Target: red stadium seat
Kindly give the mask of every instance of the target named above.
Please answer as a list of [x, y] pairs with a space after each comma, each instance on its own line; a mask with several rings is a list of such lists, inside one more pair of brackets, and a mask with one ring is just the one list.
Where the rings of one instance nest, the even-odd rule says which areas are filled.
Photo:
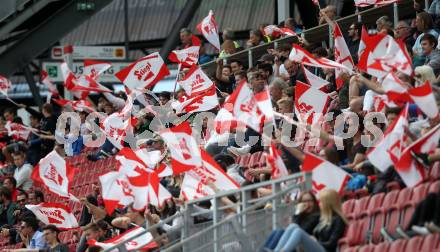
[[415, 208], [415, 204], [413, 203], [408, 203], [403, 206], [401, 212], [401, 217], [400, 226], [401, 226], [403, 230], [405, 230], [409, 224], [413, 215]]
[[429, 183], [423, 183], [413, 188], [412, 193], [411, 200], [416, 203], [420, 202], [421, 200], [425, 198], [428, 192], [429, 188]]
[[250, 158], [249, 165], [250, 168], [254, 168], [258, 166], [260, 158], [262, 154], [262, 152], [255, 152], [257, 153], [253, 153]]
[[366, 197], [359, 199], [355, 201], [355, 204], [352, 213], [349, 215], [348, 216], [352, 218], [357, 218], [361, 216], [367, 209], [368, 203], [370, 199], [370, 197]]
[[395, 206], [385, 209], [386, 219], [384, 228], [387, 233], [394, 238], [398, 237], [397, 233], [396, 232], [396, 228], [398, 227], [400, 219], [400, 209]]
[[401, 190], [400, 189], [396, 202], [397, 205], [402, 205], [410, 201], [412, 193], [412, 189], [410, 188], [405, 188]]
[[366, 245], [359, 248], [358, 252], [373, 252], [374, 250], [374, 245], [370, 244], [368, 245]]
[[[368, 219], [364, 218], [363, 219], [350, 221], [346, 230], [344, 237], [339, 240], [338, 244], [340, 248], [348, 248], [346, 247], [362, 244], [365, 239], [366, 238], [361, 236], [364, 235], [368, 229]], [[365, 232], [361, 231], [364, 229]]]
[[440, 250], [435, 250], [439, 248], [440, 236], [440, 234], [432, 234], [424, 237], [422, 247], [421, 245], [420, 250], [421, 252], [426, 251], [438, 251]]
[[345, 252], [359, 252], [359, 248], [358, 246], [354, 246], [352, 247], [347, 247], [341, 250], [341, 249], [338, 251]]
[[429, 179], [433, 180], [437, 180], [440, 179], [440, 162], [435, 162], [431, 167], [429, 174]]
[[385, 252], [389, 250], [390, 244], [389, 242], [384, 242], [377, 244], [374, 248], [374, 252]]
[[396, 203], [399, 194], [399, 190], [394, 190], [392, 191], [387, 193], [384, 197], [382, 206], [385, 210], [386, 209], [392, 206]]
[[370, 199], [368, 205], [368, 210], [371, 211], [380, 207], [381, 207], [384, 199], [385, 193], [380, 193], [373, 195]]
[[440, 181], [436, 181], [432, 183], [429, 187], [429, 188], [428, 192], [431, 193], [438, 193], [440, 190]]
[[388, 251], [389, 252], [401, 252], [405, 251], [406, 243], [407, 245], [408, 240], [402, 239], [392, 242]]
[[351, 213], [352, 213], [354, 206], [356, 200], [355, 199], [351, 199], [346, 201], [345, 201], [342, 206], [342, 210], [345, 215], [347, 215]]
[[384, 240], [383, 239], [381, 234], [381, 230], [384, 225], [385, 221], [385, 214], [382, 209], [377, 209], [376, 211], [372, 211], [372, 214], [370, 215], [372, 226], [371, 232], [372, 230], [371, 241], [375, 244], [377, 244]]
[[417, 236], [418, 237], [414, 237], [410, 239], [409, 239], [408, 243], [407, 243], [405, 251], [412, 252], [417, 251], [415, 252], [419, 251], [423, 244], [423, 237]]

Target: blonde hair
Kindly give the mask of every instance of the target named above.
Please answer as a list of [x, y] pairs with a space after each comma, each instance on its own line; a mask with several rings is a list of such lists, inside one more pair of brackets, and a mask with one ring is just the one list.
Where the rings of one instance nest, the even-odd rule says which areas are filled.
[[418, 86], [422, 85], [428, 80], [431, 84], [436, 82], [436, 78], [433, 69], [429, 66], [425, 65], [423, 66], [419, 66], [415, 68], [414, 73], [416, 77], [416, 86]]
[[333, 214], [337, 214], [338, 215], [342, 218], [345, 223], [347, 223], [347, 220], [342, 212], [342, 209], [341, 198], [337, 191], [336, 191], [332, 189], [326, 189], [320, 192], [319, 192], [318, 196], [320, 204], [320, 222], [324, 225], [330, 225], [332, 221], [333, 215]]

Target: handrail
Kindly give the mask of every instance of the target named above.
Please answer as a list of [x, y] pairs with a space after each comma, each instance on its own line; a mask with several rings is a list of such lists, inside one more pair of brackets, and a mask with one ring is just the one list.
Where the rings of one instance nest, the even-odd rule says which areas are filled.
[[[391, 17], [395, 14], [393, 4], [389, 4], [365, 10], [339, 19], [337, 21], [342, 30], [347, 29], [352, 23], [357, 21], [360, 16], [364, 25], [370, 25], [375, 24], [375, 22], [380, 16], [387, 15]], [[243, 50], [231, 55], [225, 57], [226, 61], [229, 61], [233, 59], [237, 59], [244, 63], [248, 62], [250, 58], [254, 62], [265, 53], [267, 49], [274, 48], [275, 44], [284, 43], [293, 43], [296, 37], [286, 37], [277, 39], [271, 42], [267, 43]], [[302, 31], [307, 41], [324, 41], [328, 40], [329, 31], [328, 24], [325, 24], [318, 26]], [[415, 16], [412, 0], [401, 0], [397, 5], [399, 10], [398, 14], [400, 19], [403, 19]], [[215, 74], [216, 64], [215, 60], [201, 65], [202, 69], [208, 74]]]
[[[176, 218], [184, 216], [188, 210], [190, 206], [200, 202], [224, 197], [230, 195], [232, 195], [259, 188], [269, 185], [280, 184], [287, 181], [297, 179], [304, 177], [304, 186], [308, 183], [311, 184], [311, 176], [312, 175], [300, 172], [288, 176], [273, 180], [261, 182], [256, 184], [246, 186], [239, 189], [233, 190], [224, 191], [214, 195], [204, 197], [199, 199], [186, 202], [184, 210], [176, 213], [175, 215], [168, 217], [160, 222], [148, 227], [145, 231], [133, 236], [129, 239], [125, 241], [115, 245], [105, 250], [105, 252], [110, 251], [117, 248], [121, 251], [126, 251], [124, 244], [127, 242], [137, 238], [161, 226], [165, 223], [171, 222]], [[266, 202], [275, 199], [273, 198], [281, 194], [285, 193], [293, 188], [301, 186], [297, 184], [287, 186], [287, 187], [279, 192], [268, 197], [263, 198], [262, 201], [256, 203], [255, 205], [261, 206], [262, 202]], [[240, 217], [244, 213], [246, 213], [255, 208], [249, 207], [244, 210], [240, 212]]]

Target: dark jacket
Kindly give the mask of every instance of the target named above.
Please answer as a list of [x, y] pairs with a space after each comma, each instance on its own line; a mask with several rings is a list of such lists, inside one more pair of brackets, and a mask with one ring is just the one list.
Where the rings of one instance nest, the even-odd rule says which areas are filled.
[[292, 222], [297, 224], [305, 231], [312, 236], [314, 228], [316, 227], [319, 222], [320, 215], [319, 211], [317, 211], [312, 213], [306, 214], [294, 215], [292, 218]]
[[320, 244], [327, 250], [325, 251], [331, 252], [336, 251], [338, 240], [343, 236], [345, 229], [346, 225], [342, 218], [338, 214], [334, 214], [330, 225], [324, 225], [319, 224], [314, 228], [313, 234], [317, 239]]

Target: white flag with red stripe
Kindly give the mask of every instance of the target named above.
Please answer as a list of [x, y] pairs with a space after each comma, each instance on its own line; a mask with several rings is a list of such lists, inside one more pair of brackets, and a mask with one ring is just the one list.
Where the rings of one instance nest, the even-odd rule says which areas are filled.
[[74, 201], [78, 201], [78, 199], [70, 193], [70, 184], [73, 180], [75, 169], [67, 163], [65, 159], [62, 157], [54, 150], [46, 156], [40, 160], [38, 164], [34, 167], [31, 178], [36, 182], [41, 184], [49, 191], [62, 197], [69, 198]]
[[[384, 39], [386, 42], [385, 46], [386, 50], [385, 54], [376, 54], [374, 60], [371, 64], [368, 64], [368, 70], [375, 76], [379, 78], [383, 78], [387, 74], [392, 71], [396, 71], [396, 70], [411, 76], [413, 72], [411, 59], [407, 51], [405, 44], [397, 41], [393, 38], [388, 35]], [[382, 52], [384, 48], [377, 47], [378, 52]], [[379, 42], [378, 46], [383, 46], [383, 44]]]
[[409, 145], [403, 152], [399, 160], [395, 165], [395, 168], [406, 185], [406, 186], [411, 187], [415, 186], [421, 182], [422, 182], [425, 177], [425, 168], [413, 158], [412, 153], [419, 154], [430, 154], [434, 153], [438, 145], [440, 138], [440, 124], [433, 128], [428, 132], [414, 142]]
[[192, 65], [196, 65], [198, 61], [199, 55], [200, 46], [193, 46], [195, 45], [179, 50], [173, 50], [168, 57], [169, 60], [176, 63], [182, 64], [182, 66], [187, 67], [191, 67]]
[[12, 136], [14, 139], [18, 140], [22, 140], [27, 141], [31, 132], [31, 128], [30, 128], [18, 123], [14, 123], [9, 121], [8, 120], [4, 127], [7, 130], [8, 136]]
[[176, 100], [171, 103], [172, 108], [175, 109], [177, 114], [198, 112], [207, 111], [215, 108], [219, 105], [218, 98], [215, 86], [213, 85], [204, 91], [200, 91], [189, 96], [184, 96]]
[[131, 64], [114, 75], [120, 80], [131, 90], [135, 89], [142, 90], [152, 88], [155, 84], [166, 76], [170, 74], [169, 70], [161, 57], [158, 52], [156, 52], [139, 59], [135, 62]]
[[297, 81], [295, 88], [295, 112], [297, 115], [298, 119], [309, 124], [313, 124], [316, 123], [326, 114], [330, 100], [329, 95], [319, 90], [299, 81]]
[[414, 102], [420, 109], [422, 112], [430, 118], [434, 118], [438, 116], [439, 112], [435, 97], [434, 96], [431, 85], [430, 85], [429, 81], [425, 81], [424, 85], [418, 87], [412, 88], [408, 90], [409, 95]]
[[325, 68], [338, 68], [351, 72], [351, 70], [349, 69], [344, 65], [328, 59], [324, 58], [315, 58], [312, 54], [296, 44], [293, 44], [292, 50], [289, 55], [289, 60], [290, 60], [297, 63], [301, 63], [305, 65], [316, 67]]
[[74, 91], [78, 91], [97, 92], [112, 92], [111, 90], [99, 83], [94, 79], [92, 77], [85, 75], [83, 75], [78, 78], [77, 78], [72, 82], [76, 85], [74, 86], [73, 86], [71, 90]]
[[411, 99], [408, 94], [408, 88], [404, 86], [401, 80], [396, 76], [394, 72], [390, 72], [390, 73], [386, 75], [382, 82], [382, 87], [386, 94], [390, 104], [387, 104], [389, 107], [404, 106], [406, 103], [411, 101]]
[[406, 106], [399, 115], [387, 129], [384, 134], [384, 138], [372, 149], [367, 153], [367, 157], [374, 166], [381, 171], [384, 172], [391, 166], [395, 164], [400, 158], [402, 152], [407, 145], [407, 141], [408, 137], [405, 133], [405, 129], [408, 125], [408, 106]]
[[290, 175], [289, 174], [286, 167], [284, 162], [281, 157], [281, 152], [273, 143], [269, 148], [269, 154], [266, 154], [266, 158], [272, 169], [271, 174], [272, 178], [275, 179], [283, 177]]
[[394, 3], [398, 2], [398, 0], [354, 0], [355, 4], [355, 6], [360, 7], [364, 7], [372, 5], [383, 5], [387, 4]]
[[[234, 117], [232, 113], [227, 109], [225, 108], [221, 108], [218, 112], [214, 120], [215, 127], [215, 131], [219, 134], [222, 134], [230, 131], [237, 128], [238, 122]], [[228, 107], [232, 104], [227, 104]]]
[[74, 110], [79, 112], [86, 111], [94, 111], [93, 107], [91, 102], [87, 100], [75, 100], [57, 99], [53, 99], [54, 102], [63, 107], [65, 106], [69, 106]]
[[210, 10], [208, 16], [205, 17], [197, 26], [197, 30], [205, 37], [207, 41], [211, 44], [219, 51], [221, 50], [220, 42], [218, 32], [218, 27], [215, 21], [214, 14], [212, 10]]
[[270, 121], [274, 119], [274, 111], [271, 100], [269, 90], [266, 86], [264, 90], [254, 95], [254, 99], [256, 100], [259, 110], [264, 114], [265, 118], [266, 121]]
[[[334, 49], [335, 61], [345, 66], [351, 71], [352, 71], [354, 67], [354, 63], [347, 45], [340, 29], [337, 23], [335, 23], [333, 32], [334, 34]], [[338, 90], [343, 86], [344, 82], [341, 77], [341, 76], [344, 71], [343, 69], [337, 68], [335, 70], [336, 82], [336, 86]]]
[[1, 75], [0, 76], [0, 93], [1, 93], [6, 96], [8, 96], [8, 89], [11, 87], [11, 83], [9, 79]]
[[47, 225], [55, 225], [58, 229], [63, 230], [73, 229], [78, 227], [78, 223], [71, 209], [67, 206], [62, 204], [56, 203], [50, 203], [44, 202], [37, 205], [25, 205], [25, 207], [34, 213], [38, 220], [42, 222]]
[[178, 85], [183, 88], [188, 96], [196, 95], [207, 90], [211, 88], [214, 84], [211, 80], [198, 65], [193, 65], [182, 79], [177, 81]]
[[304, 76], [307, 81], [309, 85], [315, 88], [320, 89], [330, 84], [329, 82], [323, 79], [309, 71], [303, 64], [302, 66], [301, 64], [304, 75]]
[[50, 80], [47, 72], [43, 70], [41, 73], [41, 82], [47, 86], [49, 91], [52, 95], [58, 95], [59, 93], [55, 84]]
[[85, 99], [89, 94], [89, 91], [79, 90], [74, 91], [73, 88], [75, 88], [79, 83], [78, 79], [75, 75], [68, 67], [67, 63], [63, 62], [60, 66], [60, 67], [64, 82], [64, 85], [67, 90], [71, 91], [73, 95], [77, 98], [81, 100]]
[[175, 174], [178, 174], [192, 169], [196, 167], [200, 167], [202, 164], [202, 160], [201, 156], [200, 149], [195, 139], [192, 134], [192, 130], [188, 122], [182, 122], [182, 123], [172, 128], [163, 130], [159, 133], [167, 145], [170, 152], [171, 159], [170, 163]]
[[[153, 241], [153, 235], [149, 232], [145, 233], [146, 230], [142, 226], [139, 226], [132, 228], [121, 234], [103, 242], [99, 242], [93, 239], [89, 240], [87, 243], [91, 246], [98, 246], [104, 249], [109, 249], [117, 245], [124, 243], [125, 247], [127, 251], [149, 251], [149, 249], [153, 249], [158, 247], [157, 243]], [[114, 251], [118, 251], [116, 248]], [[138, 237], [131, 239], [136, 236]], [[139, 235], [143, 233], [146, 234]]]
[[378, 64], [377, 58], [378, 59], [386, 54], [389, 41], [388, 35], [380, 33], [373, 35], [369, 36], [364, 26], [362, 29], [361, 40], [358, 53], [359, 54], [359, 58], [357, 66], [359, 70], [366, 72], [374, 76], [381, 76], [384, 71], [378, 67], [373, 65], [373, 68], [370, 67], [373, 63]]
[[198, 166], [186, 172], [182, 185], [181, 189], [181, 193], [186, 201], [191, 200], [215, 194], [216, 190], [223, 191], [237, 189], [240, 187], [235, 181], [226, 174], [210, 155], [203, 150], [200, 150], [203, 162], [203, 166]]
[[277, 38], [281, 36], [297, 36], [297, 34], [293, 31], [287, 28], [283, 27], [281, 28], [275, 25], [269, 25], [265, 27], [264, 26], [263, 31], [264, 35], [269, 36], [273, 38]]
[[131, 113], [133, 106], [133, 98], [128, 94], [126, 103], [124, 107], [120, 112], [116, 112], [105, 118], [103, 122], [101, 127], [105, 134], [108, 140], [118, 149], [122, 149], [125, 137], [133, 131], [132, 125], [132, 120]]
[[253, 93], [245, 79], [243, 80], [225, 102], [224, 108], [229, 109], [236, 119], [238, 121], [242, 122], [255, 130], [259, 132], [262, 126], [262, 113], [258, 107], [256, 100]]
[[304, 152], [305, 157], [301, 169], [304, 172], [312, 172], [312, 180], [313, 192], [317, 194], [322, 190], [327, 189], [333, 189], [341, 193], [344, 189], [346, 184], [350, 178], [350, 175], [342, 169], [335, 165], [321, 158], [310, 153]]
[[84, 64], [83, 75], [88, 76], [95, 80], [97, 80], [101, 74], [105, 72], [107, 70], [112, 67], [111, 63], [102, 61], [90, 60], [86, 59], [85, 61], [84, 59]]

